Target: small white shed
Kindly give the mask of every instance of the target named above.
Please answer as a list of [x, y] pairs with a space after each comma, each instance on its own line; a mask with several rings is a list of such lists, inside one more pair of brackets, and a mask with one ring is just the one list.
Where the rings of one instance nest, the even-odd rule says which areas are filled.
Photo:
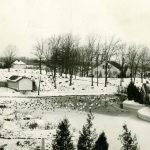
[[14, 89], [18, 91], [32, 91], [33, 89], [33, 81], [29, 78], [22, 76], [14, 76], [14, 75], [10, 77], [7, 81], [8, 85], [8, 88]]

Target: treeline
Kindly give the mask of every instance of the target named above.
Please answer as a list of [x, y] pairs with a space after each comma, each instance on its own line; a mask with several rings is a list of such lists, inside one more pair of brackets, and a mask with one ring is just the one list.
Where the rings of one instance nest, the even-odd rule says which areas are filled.
[[[17, 60], [16, 59], [23, 62], [27, 65], [31, 65], [38, 66], [39, 62], [36, 58], [20, 57], [18, 57], [16, 56], [13, 61]], [[5, 63], [5, 57], [0, 57], [0, 63], [1, 61], [0, 66], [0, 68], [8, 68], [8, 67]]]
[[[76, 148], [74, 145], [73, 139], [72, 141], [73, 136], [70, 131], [70, 125], [68, 119], [66, 119], [66, 118], [59, 123], [57, 128], [56, 133], [53, 137], [54, 138], [52, 141], [52, 150], [76, 150], [74, 149], [81, 150], [108, 150], [109, 148], [109, 144], [107, 140], [107, 138], [104, 131], [98, 136], [97, 137], [96, 131], [93, 127], [93, 122], [94, 117], [92, 113], [90, 113], [87, 115], [87, 119], [85, 125], [83, 125], [82, 131], [79, 132], [79, 136]], [[129, 131], [126, 124], [124, 124], [123, 127], [123, 133], [118, 136], [118, 141], [119, 139], [122, 145], [121, 149], [124, 150], [139, 150], [139, 148], [136, 136], [132, 136], [131, 131]]]
[[70, 80], [69, 85], [71, 85], [73, 76], [78, 75], [82, 77], [86, 77], [91, 76], [91, 86], [93, 86], [94, 69], [96, 68], [97, 72], [97, 86], [98, 82], [99, 72], [98, 67], [104, 63], [105, 75], [105, 86], [107, 86], [107, 81], [109, 69], [109, 64], [111, 64], [117, 68], [120, 72], [119, 77], [122, 78], [126, 77], [127, 69], [130, 73], [131, 81], [135, 82], [135, 77], [136, 79], [137, 74], [141, 76], [141, 81], [142, 83], [144, 78], [146, 74], [146, 71], [150, 69], [149, 67], [149, 63], [150, 58], [149, 53], [149, 48], [145, 46], [132, 44], [128, 45], [119, 39], [112, 37], [107, 39], [97, 38], [93, 36], [89, 36], [82, 45], [79, 38], [74, 36], [70, 34], [65, 35], [53, 36], [45, 40], [37, 41], [34, 47], [34, 52], [33, 52], [37, 59], [39, 63], [40, 74], [41, 73], [42, 67], [42, 62], [49, 68], [52, 73], [53, 78], [56, 89], [57, 86], [56, 81], [56, 73], [62, 74], [66, 74], [66, 78], [69, 75]]
[[[65, 74], [70, 80], [69, 85], [72, 85], [72, 79], [74, 74], [75, 78], [77, 74], [82, 77], [91, 77], [91, 87], [94, 83], [93, 81], [95, 70], [96, 70], [97, 85], [98, 87], [99, 72], [100, 74], [99, 66], [103, 64], [105, 75], [105, 86], [107, 86], [108, 75], [110, 70], [109, 65], [110, 64], [116, 67], [120, 71], [119, 76], [122, 80], [121, 79], [121, 83], [126, 76], [128, 72], [132, 82], [134, 82], [137, 75], [141, 77], [141, 82], [143, 82], [143, 78], [145, 77], [147, 73], [150, 69], [150, 61], [149, 49], [147, 46], [134, 44], [128, 44], [114, 37], [106, 38], [100, 38], [92, 35], [87, 37], [84, 42], [76, 36], [74, 36], [71, 34], [66, 34], [64, 35], [53, 36], [44, 40], [37, 41], [33, 47], [34, 47], [32, 54], [36, 56], [35, 60], [30, 60], [26, 59], [28, 63], [38, 64], [40, 72], [41, 74], [42, 70], [42, 65], [44, 65], [51, 71], [54, 83], [55, 88], [57, 88], [56, 75], [58, 72], [60, 75]], [[8, 45], [5, 50], [3, 60], [5, 68], [10, 69], [13, 63], [16, 58], [16, 46], [12, 45]]]

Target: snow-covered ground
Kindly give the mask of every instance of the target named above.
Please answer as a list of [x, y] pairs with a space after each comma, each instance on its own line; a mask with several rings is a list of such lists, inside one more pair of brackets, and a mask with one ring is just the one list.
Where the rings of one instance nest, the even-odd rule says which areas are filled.
[[[136, 134], [141, 150], [148, 150], [150, 146], [149, 140], [150, 134], [149, 136], [148, 132], [150, 129], [150, 124], [147, 122], [142, 121], [138, 119], [134, 116], [129, 114], [125, 115], [119, 115], [115, 116], [102, 114], [95, 114], [95, 118], [93, 122], [96, 129], [97, 133], [102, 133], [100, 132], [105, 131], [110, 145], [109, 149], [111, 150], [115, 150], [120, 149], [120, 141], [117, 140], [118, 136], [118, 135], [122, 133], [122, 125], [127, 122], [128, 128], [133, 132], [131, 133]], [[76, 129], [77, 132], [82, 129], [82, 126], [85, 122], [86, 117], [86, 113], [83, 113], [75, 111], [68, 112], [61, 110], [56, 112], [50, 113], [45, 117], [48, 118], [53, 118], [53, 122], [56, 122], [63, 118], [65, 116], [68, 118], [71, 123], [71, 126]]]
[[[69, 78], [65, 78], [65, 74], [61, 76], [57, 74], [57, 82], [56, 80], [57, 85], [57, 89], [54, 89], [54, 86], [51, 74], [50, 73], [46, 74], [44, 70], [41, 76], [41, 90], [40, 95], [43, 96], [62, 95], [90, 95], [109, 94], [114, 94], [118, 92], [118, 90], [120, 83], [120, 79], [116, 78], [108, 78], [108, 83], [107, 87], [104, 87], [104, 83], [105, 79], [103, 78], [99, 78], [99, 86], [97, 86], [96, 82], [96, 78], [94, 78], [94, 86], [91, 87], [91, 78], [81, 77], [73, 77], [72, 86], [69, 86]], [[11, 71], [9, 73], [7, 69], [0, 69], [0, 81], [4, 81], [8, 79], [10, 76], [14, 75], [25, 76], [30, 78], [34, 80], [38, 86], [39, 78], [39, 72], [38, 70], [34, 70], [28, 69], [29, 70], [19, 69], [21, 70], [11, 69]], [[6, 88], [2, 88], [1, 86], [0, 91], [0, 96], [37, 96], [37, 92], [28, 92], [25, 94], [23, 94], [19, 92], [15, 92], [14, 90]], [[123, 86], [123, 87], [127, 87], [128, 83], [129, 85], [130, 79], [128, 78], [126, 79], [124, 79]], [[141, 82], [139, 78], [137, 78], [135, 84], [139, 87], [141, 87]]]
[[[71, 125], [70, 129], [73, 135], [73, 141], [76, 146], [79, 134], [79, 132], [86, 120], [87, 113], [86, 113], [89, 109], [93, 111], [95, 118], [93, 122], [98, 134], [105, 130], [108, 140], [109, 144], [109, 150], [119, 150], [121, 146], [118, 136], [122, 133], [122, 126], [125, 122], [131, 131], [136, 134], [141, 150], [149, 150], [150, 144], [149, 140], [150, 136], [148, 133], [150, 130], [150, 126], [149, 122], [142, 121], [133, 113], [123, 110], [119, 108], [119, 99], [114, 96], [114, 94], [118, 93], [118, 89], [120, 84], [120, 79], [114, 78], [108, 78], [108, 86], [104, 88], [104, 78], [99, 78], [99, 86], [96, 85], [96, 80], [94, 77], [94, 85], [95, 86], [91, 87], [91, 78], [79, 77], [73, 78], [73, 82], [72, 86], [69, 86], [69, 78], [65, 78], [65, 75], [61, 76], [57, 75], [57, 89], [54, 89], [53, 81], [50, 73], [46, 74], [44, 71], [41, 76], [41, 87], [40, 98], [37, 97], [37, 92], [28, 92], [24, 94], [13, 90], [8, 88], [0, 88], [0, 135], [6, 139], [0, 139], [0, 145], [4, 144], [8, 144], [4, 150], [34, 150], [35, 146], [41, 145], [41, 138], [45, 138], [45, 143], [48, 150], [50, 150], [51, 145], [51, 141], [56, 130], [57, 125], [59, 121], [66, 117], [69, 119]], [[17, 70], [13, 69], [9, 72], [4, 69], [0, 69], [0, 81], [6, 81], [9, 77], [13, 75], [26, 76], [34, 80], [38, 86], [39, 78], [39, 71], [33, 70]], [[78, 99], [72, 99], [68, 98], [62, 101], [56, 97], [57, 100], [45, 96], [58, 96], [60, 95], [97, 95], [102, 96], [98, 99], [90, 98], [87, 97], [86, 101]], [[125, 89], [130, 81], [130, 79], [124, 79], [123, 86]], [[139, 88], [142, 85], [139, 77], [136, 81], [136, 84]]]
[[[117, 149], [119, 150], [121, 146], [119, 139], [118, 141], [118, 137], [122, 132], [122, 125], [127, 122], [128, 128], [133, 132], [131, 133], [136, 134], [141, 150], [148, 150], [150, 146], [149, 138], [150, 136], [147, 131], [150, 131], [150, 124], [147, 122], [141, 121], [131, 114], [123, 115], [117, 115], [117, 116], [101, 114], [94, 114], [95, 117], [93, 122], [97, 132], [98, 134], [105, 130], [108, 140], [109, 144], [109, 149], [112, 150]], [[82, 128], [82, 127], [86, 120], [86, 114], [85, 112], [73, 111], [68, 111], [61, 109], [58, 110], [53, 112], [52, 111], [44, 114], [43, 113], [42, 118], [43, 122], [48, 122], [48, 121], [52, 123], [56, 126], [58, 122], [64, 118], [65, 116], [69, 119], [71, 126], [71, 131], [73, 135], [74, 144], [77, 144], [78, 136], [79, 136], [79, 132]], [[11, 130], [8, 131], [12, 131], [17, 132], [23, 137], [25, 135], [29, 137], [40, 137], [46, 137], [46, 145], [50, 145], [52, 138], [52, 136], [55, 132], [56, 127], [54, 129], [48, 130], [38, 130], [40, 129], [26, 130], [22, 131], [17, 128], [18, 129], [14, 129], [16, 128], [15, 124], [10, 124], [12, 125], [6, 128]], [[11, 146], [11, 150], [15, 150], [20, 148], [20, 147], [21, 146], [16, 146], [16, 142], [19, 141], [24, 141], [22, 140], [17, 139], [11, 140], [2, 140], [1, 138], [0, 142], [1, 141], [0, 143], [7, 143], [8, 145], [5, 150], [10, 150]], [[37, 145], [41, 145], [41, 140], [35, 139], [29, 139], [30, 142], [35, 141]], [[24, 148], [21, 148], [23, 150], [27, 148], [25, 145]], [[31, 147], [35, 147], [33, 145], [27, 149], [31, 149]]]
[[[76, 102], [76, 109], [70, 109], [72, 104], [67, 101], [64, 102], [64, 107], [60, 106], [61, 101], [53, 101], [45, 98], [8, 98], [0, 98], [1, 103], [0, 106], [6, 105], [6, 108], [1, 109], [0, 116], [0, 130], [1, 136], [9, 139], [1, 139], [0, 144], [8, 144], [5, 150], [16, 150], [23, 149], [21, 150], [29, 149], [27, 150], [34, 149], [37, 145], [41, 146], [41, 138], [45, 138], [46, 145], [48, 148], [50, 150], [51, 145], [51, 141], [55, 133], [58, 122], [62, 120], [66, 116], [69, 120], [71, 125], [70, 130], [73, 135], [73, 139], [75, 146], [78, 140], [79, 132], [82, 128], [82, 127], [86, 120], [87, 114], [85, 110], [79, 108], [82, 106], [80, 102]], [[107, 113], [94, 113], [95, 118], [93, 122], [95, 129], [96, 127], [97, 134], [102, 133], [100, 132], [105, 131], [110, 145], [109, 149], [112, 150], [116, 149], [120, 149], [121, 145], [118, 139], [118, 135], [122, 133], [122, 126], [125, 122], [132, 133], [137, 135], [138, 142], [142, 150], [149, 150], [146, 148], [150, 147], [148, 130], [150, 132], [150, 124], [137, 118], [135, 114], [127, 112], [123, 112], [116, 109], [115, 113], [111, 109], [111, 107], [107, 107], [104, 109], [109, 110]], [[31, 128], [31, 125], [35, 124], [36, 122], [38, 126], [34, 129]], [[86, 105], [91, 106], [91, 103], [88, 103], [89, 99], [87, 99]], [[24, 146], [16, 146], [18, 142]], [[95, 102], [91, 99], [92, 105]], [[30, 141], [30, 144], [24, 144], [27, 142]], [[99, 109], [104, 108], [99, 105]], [[66, 103], [70, 104], [67, 108]], [[100, 101], [99, 104], [102, 104]]]

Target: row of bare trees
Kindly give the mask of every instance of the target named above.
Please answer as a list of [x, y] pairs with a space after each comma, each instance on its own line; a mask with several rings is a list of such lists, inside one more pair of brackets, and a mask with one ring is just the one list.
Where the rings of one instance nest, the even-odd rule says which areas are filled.
[[41, 72], [41, 66], [42, 62], [48, 67], [52, 74], [54, 84], [55, 88], [57, 87], [56, 84], [56, 74], [58, 71], [61, 75], [64, 73], [66, 74], [66, 78], [69, 73], [70, 77], [70, 85], [72, 84], [72, 80], [73, 74], [76, 74], [77, 68], [79, 51], [78, 48], [78, 41], [72, 37], [72, 35], [68, 34], [70, 35], [62, 36], [54, 36], [50, 38], [45, 41], [38, 41], [36, 45], [34, 50], [34, 54], [36, 55], [39, 61], [40, 74]]
[[133, 44], [128, 46], [129, 45], [123, 44], [122, 45], [121, 44], [118, 52], [121, 54], [118, 54], [118, 61], [117, 63], [119, 64], [118, 68], [120, 71], [120, 76], [122, 80], [120, 81], [122, 82], [124, 77], [126, 77], [126, 73], [128, 69], [130, 73], [131, 82], [135, 82], [137, 75], [138, 73], [138, 76], [141, 76], [141, 81], [143, 84], [143, 78], [145, 77], [146, 73], [150, 68], [149, 69], [150, 63], [150, 61], [149, 48], [145, 46], [141, 45], [137, 45]]
[[53, 36], [48, 39], [39, 41], [35, 45], [34, 50], [34, 54], [37, 58], [39, 62], [40, 74], [42, 69], [41, 67], [43, 63], [49, 68], [52, 74], [53, 79], [55, 88], [57, 88], [56, 79], [57, 72], [61, 75], [65, 74], [67, 78], [69, 74], [69, 81], [70, 79], [69, 85], [72, 85], [72, 79], [74, 74], [75, 78], [77, 74], [81, 76], [91, 76], [91, 86], [95, 85], [93, 80], [94, 74], [93, 72], [96, 67], [97, 73], [96, 75], [97, 79], [97, 85], [98, 87], [99, 66], [104, 63], [105, 69], [105, 86], [107, 86], [108, 74], [109, 69], [108, 65], [111, 64], [120, 70], [120, 76], [122, 84], [123, 79], [126, 75], [127, 70], [129, 70], [130, 74], [131, 81], [135, 82], [135, 78], [139, 72], [141, 76], [141, 82], [143, 82], [143, 78], [149, 65], [149, 51], [148, 47], [140, 45], [136, 45], [134, 44], [128, 45], [124, 43], [119, 39], [112, 37], [108, 39], [97, 38], [94, 36], [89, 36], [84, 44], [81, 45], [79, 38], [76, 37], [70, 34], [65, 35]]

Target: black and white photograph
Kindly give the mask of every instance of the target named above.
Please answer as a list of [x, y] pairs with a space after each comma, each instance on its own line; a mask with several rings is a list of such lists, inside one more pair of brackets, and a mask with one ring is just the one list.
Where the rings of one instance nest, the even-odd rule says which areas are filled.
[[150, 0], [0, 0], [0, 150], [150, 150]]

